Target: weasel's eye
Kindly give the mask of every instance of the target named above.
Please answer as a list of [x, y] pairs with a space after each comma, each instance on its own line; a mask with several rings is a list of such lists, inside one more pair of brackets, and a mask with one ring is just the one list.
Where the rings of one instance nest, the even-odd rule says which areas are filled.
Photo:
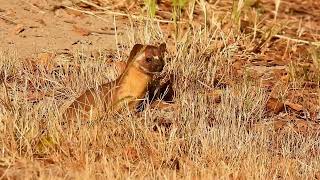
[[152, 58], [146, 58], [147, 63], [148, 62], [152, 62]]

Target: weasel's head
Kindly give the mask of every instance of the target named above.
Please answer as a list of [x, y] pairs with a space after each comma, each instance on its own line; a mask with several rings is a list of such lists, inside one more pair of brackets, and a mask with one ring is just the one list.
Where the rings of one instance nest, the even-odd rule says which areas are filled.
[[132, 65], [138, 68], [142, 71], [147, 74], [153, 74], [162, 71], [165, 64], [164, 58], [164, 54], [166, 50], [166, 46], [163, 42], [160, 46], [144, 45], [138, 44], [134, 45], [133, 49], [131, 50], [128, 62], [128, 66], [132, 66]]

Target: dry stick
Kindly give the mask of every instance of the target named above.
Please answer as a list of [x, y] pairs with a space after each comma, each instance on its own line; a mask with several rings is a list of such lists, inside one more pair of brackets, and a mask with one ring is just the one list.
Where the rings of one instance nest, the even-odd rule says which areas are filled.
[[105, 19], [101, 17], [96, 15], [96, 14], [89, 11], [78, 10], [78, 9], [72, 7], [66, 6], [62, 6], [64, 7], [68, 9], [69, 9], [80, 12], [90, 15], [91, 15], [97, 18], [103, 20], [101, 21], [108, 22], [108, 23], [110, 22]]
[[312, 45], [319, 47], [320, 45], [320, 40], [319, 42], [315, 42], [304, 40], [292, 38], [285, 36], [279, 35], [275, 35], [273, 36], [281, 39], [284, 39], [296, 42], [298, 43], [302, 43]]
[[11, 113], [13, 110], [13, 108], [11, 104], [10, 103], [9, 96], [6, 83], [4, 79], [3, 85], [4, 89], [5, 93], [4, 91], [5, 95], [5, 99], [1, 101], [5, 104], [3, 104], [7, 110], [9, 110]]
[[[301, 43], [311, 45], [318, 47], [320, 47], [320, 41], [310, 41], [299, 39], [289, 37], [281, 35], [273, 35], [273, 37], [277, 37], [278, 38], [287, 40], [292, 41], [297, 43]], [[256, 30], [261, 33], [265, 33], [265, 32], [261, 30]]]
[[206, 84], [203, 82], [199, 80], [196, 81], [198, 82], [205, 87], [211, 90], [214, 90], [215, 88], [210, 86], [207, 84]]
[[115, 45], [117, 49], [118, 58], [120, 58], [120, 51], [118, 45], [118, 40], [117, 29], [116, 20], [116, 16], [113, 16], [113, 23], [114, 27], [115, 41], [116, 44]]
[[[108, 10], [104, 12], [94, 13], [90, 11], [80, 10], [72, 7], [66, 6], [62, 6], [64, 7], [68, 9], [69, 9], [80, 12], [90, 15], [91, 15], [100, 19], [106, 22], [110, 22], [105, 19], [97, 15], [98, 14], [110, 14], [115, 16], [119, 16], [130, 17], [136, 19], [149, 20], [149, 18], [141, 16], [131, 15], [126, 14], [117, 12], [110, 11]], [[153, 19], [154, 21], [162, 23], [175, 23], [174, 21], [164, 20], [157, 19]], [[188, 22], [180, 21], [179, 24], [183, 24]]]
[[99, 31], [91, 30], [90, 33], [93, 34], [102, 34], [111, 35], [115, 35], [115, 34], [111, 32], [107, 32]]
[[107, 10], [112, 8], [110, 8], [102, 7], [95, 4], [91, 2], [89, 2], [85, 0], [81, 0], [81, 2], [91, 6], [98, 9], [103, 10]]

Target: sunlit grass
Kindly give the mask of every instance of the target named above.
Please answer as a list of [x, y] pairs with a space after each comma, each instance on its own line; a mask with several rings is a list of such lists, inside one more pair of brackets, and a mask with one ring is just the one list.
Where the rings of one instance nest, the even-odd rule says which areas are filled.
[[[196, 178], [211, 179], [273, 179], [277, 178], [290, 179], [313, 179], [320, 170], [319, 145], [319, 137], [300, 134], [291, 127], [276, 132], [273, 124], [276, 119], [267, 115], [265, 106], [269, 96], [268, 89], [259, 86], [259, 81], [252, 79], [244, 72], [244, 76], [236, 77], [232, 64], [240, 57], [247, 61], [255, 55], [247, 44], [253, 45], [252, 36], [239, 32], [238, 27], [234, 28], [232, 23], [240, 23], [244, 6], [251, 6], [249, 1], [234, 1], [232, 12], [228, 12], [232, 20], [223, 22], [231, 28], [225, 30], [220, 23], [207, 25], [207, 20], [210, 19], [206, 1], [197, 1], [188, 7], [190, 1], [173, 1], [176, 22], [179, 20], [183, 8], [188, 8], [189, 13], [195, 11], [195, 4], [200, 6], [201, 12], [206, 16], [204, 26], [193, 27], [183, 31], [183, 38], [167, 38], [176, 32], [165, 32], [158, 23], [151, 20], [133, 22], [133, 26], [127, 27], [125, 38], [129, 41], [123, 42], [123, 50], [118, 49], [119, 56], [112, 57], [114, 61], [125, 61], [134, 43], [153, 44], [167, 42], [168, 50], [163, 74], [170, 74], [174, 76], [173, 85], [174, 91], [174, 110], [154, 109], [147, 106], [145, 110], [135, 114], [130, 112], [112, 116], [108, 116], [93, 122], [68, 126], [63, 124], [60, 107], [77, 97], [85, 90], [117, 78], [117, 73], [102, 53], [97, 59], [81, 50], [70, 53], [70, 63], [62, 63], [55, 67], [53, 72], [46, 71], [42, 64], [34, 69], [27, 64], [18, 60], [14, 51], [0, 52], [0, 71], [4, 74], [0, 94], [0, 176], [13, 178], [38, 179], [123, 179], [127, 178], [166, 179], [191, 179]], [[301, 71], [297, 63], [291, 63], [287, 67], [291, 83], [299, 83], [305, 81], [304, 76], [311, 73]], [[265, 32], [260, 32], [261, 47], [268, 49], [267, 45], [280, 30], [274, 25]], [[47, 91], [47, 95], [35, 102], [31, 102], [28, 92], [32, 91]], [[154, 17], [156, 10], [155, 0], [145, 0], [150, 17]], [[310, 51], [314, 66], [319, 70], [319, 52], [315, 49]], [[215, 90], [221, 90], [221, 103], [214, 102], [211, 93]], [[291, 84], [291, 88], [300, 88], [300, 86]], [[189, 21], [193, 20], [190, 14]], [[68, 58], [61, 56], [62, 60]], [[261, 123], [254, 127], [257, 122]]]

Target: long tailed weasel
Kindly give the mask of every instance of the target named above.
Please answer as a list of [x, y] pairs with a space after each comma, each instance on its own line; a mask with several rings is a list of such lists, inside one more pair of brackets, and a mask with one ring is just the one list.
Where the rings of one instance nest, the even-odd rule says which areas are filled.
[[118, 111], [126, 104], [131, 109], [135, 109], [145, 96], [148, 89], [148, 86], [152, 80], [154, 73], [161, 72], [165, 64], [164, 59], [164, 54], [166, 50], [166, 45], [163, 43], [158, 47], [150, 45], [146, 45], [136, 44], [131, 51], [129, 57], [128, 62], [124, 71], [115, 81], [100, 85], [97, 89], [93, 88], [87, 90], [79, 97], [64, 111], [63, 116], [67, 121], [76, 120], [87, 120], [101, 118], [102, 113], [110, 111]]

